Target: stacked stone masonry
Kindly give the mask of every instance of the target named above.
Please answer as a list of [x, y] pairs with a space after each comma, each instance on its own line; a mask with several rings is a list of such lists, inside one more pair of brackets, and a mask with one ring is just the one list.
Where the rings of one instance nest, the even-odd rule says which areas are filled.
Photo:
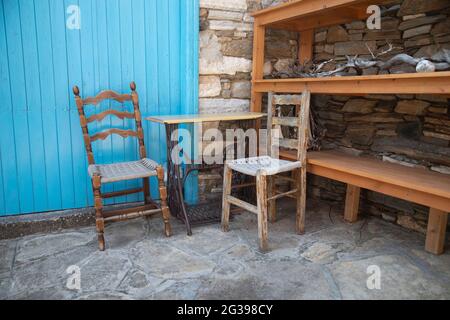
[[[200, 113], [215, 113], [248, 111], [250, 107], [251, 89], [252, 56], [253, 48], [253, 23], [252, 12], [278, 4], [284, 1], [256, 0], [200, 0], [200, 53], [199, 70], [200, 74], [199, 87], [199, 105]], [[298, 51], [298, 34], [292, 32], [270, 31], [267, 36], [267, 51], [266, 75], [273, 71], [273, 65], [286, 65], [294, 62]], [[221, 197], [221, 175], [217, 172], [212, 174], [203, 174], [199, 176], [200, 186], [200, 196], [203, 200], [207, 197]], [[218, 127], [219, 123], [211, 123], [204, 126], [204, 130], [213, 127]], [[234, 125], [227, 122], [228, 127]]]
[[[445, 174], [450, 174], [450, 113], [449, 102], [446, 97], [427, 95], [370, 95], [363, 97], [329, 96], [320, 95], [313, 98], [313, 107], [326, 132], [323, 144], [323, 149], [336, 149], [356, 155], [367, 155], [406, 166], [423, 167]], [[276, 4], [281, 1], [235, 0], [201, 0], [200, 105], [200, 112], [248, 111], [250, 101], [252, 54], [252, 20], [250, 12]], [[334, 69], [336, 64], [346, 60], [346, 55], [370, 56], [369, 48], [374, 53], [384, 51], [391, 43], [396, 49], [382, 58], [387, 59], [398, 53], [407, 53], [415, 57], [432, 57], [444, 49], [450, 49], [450, 0], [399, 0], [383, 8], [382, 30], [369, 30], [365, 21], [355, 21], [351, 23], [315, 30], [314, 60], [319, 61], [334, 59], [326, 68]], [[425, 233], [428, 215], [428, 208], [365, 190], [361, 210], [410, 229]], [[298, 50], [297, 33], [270, 30], [267, 36], [265, 74], [285, 69], [295, 62]], [[311, 176], [309, 180], [310, 186], [310, 196], [333, 202], [342, 208], [345, 197], [345, 185], [327, 179]], [[220, 191], [220, 175], [209, 175], [201, 178], [203, 194], [209, 194], [211, 190]], [[383, 72], [375, 68], [365, 70], [365, 74], [399, 73], [414, 72], [409, 65], [400, 65]]]

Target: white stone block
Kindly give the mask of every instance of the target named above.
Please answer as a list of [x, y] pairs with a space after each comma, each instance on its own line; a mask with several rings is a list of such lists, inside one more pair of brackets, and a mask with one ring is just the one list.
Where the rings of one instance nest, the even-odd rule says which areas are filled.
[[240, 22], [243, 18], [243, 13], [239, 12], [228, 11], [216, 10], [210, 10], [209, 12], [208, 19], [213, 20], [227, 20]]
[[202, 8], [213, 9], [224, 10], [235, 11], [239, 11], [243, 12], [247, 11], [247, 1], [245, 0], [200, 0], [200, 7]]
[[250, 32], [253, 28], [252, 24], [238, 22], [225, 20], [210, 20], [209, 27], [211, 30], [224, 31], [233, 31], [233, 30]]
[[199, 110], [201, 114], [227, 113], [244, 112], [248, 112], [250, 108], [250, 100], [244, 99], [213, 99], [203, 98], [199, 100]]
[[220, 95], [222, 89], [221, 84], [220, 77], [216, 76], [200, 76], [199, 83], [199, 97], [201, 98], [216, 97]]
[[207, 75], [216, 75], [223, 74], [234, 75], [238, 72], [251, 72], [252, 66], [252, 61], [248, 59], [243, 58], [231, 57], [224, 56], [221, 60], [212, 60], [200, 59], [200, 63], [199, 67], [200, 71], [200, 74]]

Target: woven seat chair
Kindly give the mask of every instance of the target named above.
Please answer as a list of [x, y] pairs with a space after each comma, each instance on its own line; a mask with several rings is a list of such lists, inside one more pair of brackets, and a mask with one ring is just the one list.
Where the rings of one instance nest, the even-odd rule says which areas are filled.
[[[157, 214], [162, 214], [164, 223], [164, 232], [167, 237], [171, 236], [170, 213], [167, 203], [167, 191], [164, 181], [164, 169], [156, 162], [147, 158], [142, 125], [142, 119], [139, 107], [139, 100], [135, 84], [133, 81], [130, 86], [132, 93], [121, 95], [112, 91], [104, 91], [95, 97], [82, 99], [77, 85], [73, 89], [77, 106], [89, 164], [88, 172], [91, 177], [95, 203], [96, 226], [100, 251], [105, 251], [104, 231], [106, 222], [113, 222], [120, 221]], [[107, 164], [95, 164], [92, 142], [106, 139], [112, 135], [118, 135], [124, 138], [134, 137], [138, 139], [139, 145], [140, 160], [131, 162]], [[117, 129], [106, 130], [91, 136], [88, 129], [89, 123], [100, 122], [109, 116], [115, 116], [121, 119], [134, 119], [136, 124], [136, 131]], [[145, 205], [111, 211], [103, 211], [103, 200], [143, 192]], [[132, 101], [134, 112], [123, 112], [110, 109], [87, 118], [85, 114], [85, 105], [98, 106], [103, 100], [114, 100], [121, 103]], [[143, 187], [135, 189], [106, 193], [102, 193], [102, 186], [107, 183], [143, 179]], [[157, 203], [151, 199], [149, 181], [149, 177], [157, 177], [159, 184], [159, 189], [161, 201]]]
[[[306, 155], [308, 146], [309, 132], [310, 98], [310, 94], [307, 90], [301, 95], [275, 95], [269, 92], [268, 121], [268, 156], [234, 160], [226, 162], [224, 172], [223, 206], [222, 217], [222, 230], [226, 233], [229, 229], [230, 207], [233, 205], [254, 213], [258, 216], [259, 247], [263, 251], [268, 251], [268, 211], [272, 222], [276, 220], [276, 200], [287, 196], [297, 200], [296, 217], [296, 229], [299, 234], [303, 234], [305, 229], [306, 191]], [[256, 177], [257, 202], [255, 206], [230, 195], [233, 188], [239, 188], [239, 186], [232, 186], [233, 171]], [[279, 147], [297, 150], [297, 161], [293, 162], [278, 159]], [[280, 132], [281, 127], [288, 127], [297, 129], [297, 139], [291, 139], [283, 138]], [[285, 180], [294, 185], [294, 190], [283, 192], [277, 190], [277, 179]], [[277, 107], [290, 107], [295, 106], [296, 117], [283, 117], [281, 108], [278, 113]], [[281, 174], [293, 171], [293, 178]]]

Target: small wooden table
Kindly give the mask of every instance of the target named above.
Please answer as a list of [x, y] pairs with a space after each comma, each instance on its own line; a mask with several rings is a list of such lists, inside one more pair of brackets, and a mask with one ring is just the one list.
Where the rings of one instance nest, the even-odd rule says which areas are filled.
[[199, 165], [186, 165], [184, 177], [181, 174], [181, 165], [175, 163], [171, 157], [172, 152], [179, 143], [179, 141], [172, 141], [171, 137], [181, 124], [198, 124], [210, 122], [220, 122], [225, 121], [242, 122], [247, 124], [242, 127], [252, 128], [256, 128], [256, 122], [266, 115], [262, 113], [248, 112], [243, 113], [200, 114], [190, 115], [152, 116], [145, 119], [151, 122], [158, 123], [165, 126], [166, 130], [167, 153], [168, 197], [169, 206], [173, 215], [184, 222], [186, 226], [188, 235], [192, 236], [192, 226], [220, 222], [221, 212], [221, 204], [215, 203], [204, 204], [189, 206], [185, 203], [183, 191], [184, 184], [189, 174], [195, 171], [201, 171], [215, 169], [223, 167], [223, 164], [217, 165], [207, 165], [203, 163]]

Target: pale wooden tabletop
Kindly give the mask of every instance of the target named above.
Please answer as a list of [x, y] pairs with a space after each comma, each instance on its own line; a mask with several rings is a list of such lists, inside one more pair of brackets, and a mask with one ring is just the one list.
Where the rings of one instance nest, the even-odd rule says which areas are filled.
[[146, 118], [147, 121], [154, 122], [162, 124], [177, 124], [200, 123], [205, 122], [228, 121], [233, 121], [256, 120], [262, 118], [267, 115], [263, 113], [251, 112], [244, 112], [240, 113], [228, 113], [206, 114], [175, 115], [165, 116], [151, 116]]

